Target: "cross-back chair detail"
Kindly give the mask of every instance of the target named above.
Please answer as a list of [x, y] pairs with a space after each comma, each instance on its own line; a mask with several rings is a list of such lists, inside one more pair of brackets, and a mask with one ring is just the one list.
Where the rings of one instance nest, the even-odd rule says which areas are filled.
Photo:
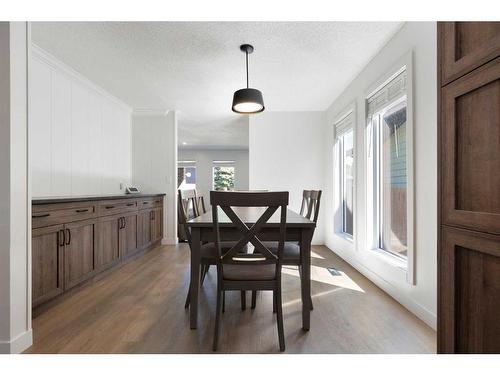
[[[286, 219], [289, 196], [288, 192], [224, 192], [210, 191], [210, 200], [212, 208], [213, 230], [217, 254], [216, 259], [218, 280], [217, 287], [217, 300], [215, 330], [213, 348], [217, 349], [220, 314], [220, 299], [224, 290], [272, 290], [274, 303], [277, 311], [277, 319], [280, 350], [284, 350], [285, 346], [284, 339], [281, 299], [281, 270], [286, 231]], [[227, 252], [222, 253], [220, 243], [220, 235], [219, 208], [225, 213], [232, 224], [222, 224], [235, 226], [239, 230], [240, 238]], [[280, 215], [278, 250], [274, 253], [258, 238], [259, 234], [271, 218], [279, 209]], [[241, 219], [233, 208], [239, 207], [264, 207], [264, 211], [256, 221], [250, 226]], [[253, 268], [254, 276], [250, 278], [243, 277], [241, 273], [237, 272], [230, 277], [226, 278], [225, 269], [234, 266], [249, 269]], [[241, 249], [251, 242], [256, 248], [254, 253], [241, 253]], [[274, 265], [274, 274], [268, 275], [273, 269], [266, 268], [264, 272], [258, 272], [265, 267], [271, 267]]]
[[305, 217], [312, 221], [317, 222], [319, 211], [320, 206], [320, 202], [322, 191], [320, 190], [303, 190], [303, 197], [300, 211], [300, 215]]

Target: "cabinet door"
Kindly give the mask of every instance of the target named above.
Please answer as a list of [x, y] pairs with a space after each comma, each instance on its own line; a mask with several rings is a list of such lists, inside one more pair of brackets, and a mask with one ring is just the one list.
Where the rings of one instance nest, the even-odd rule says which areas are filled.
[[138, 229], [138, 220], [137, 222], [138, 217], [137, 213], [133, 213], [123, 217], [122, 220], [122, 226], [120, 230], [120, 252], [121, 256], [128, 256], [134, 254], [138, 249], [138, 243], [137, 239]]
[[442, 244], [439, 256], [439, 298], [438, 349], [440, 353], [500, 353], [500, 323], [498, 307], [500, 302], [500, 236], [486, 234], [454, 228], [444, 227], [442, 233]]
[[151, 236], [152, 240], [152, 242], [155, 242], [162, 239], [162, 226], [163, 222], [162, 217], [162, 208], [156, 208], [153, 210], [151, 228], [152, 232]]
[[119, 224], [121, 216], [112, 216], [108, 217], [103, 217], [98, 219], [98, 238], [97, 249], [95, 259], [96, 270], [102, 270], [113, 266], [119, 259], [120, 254], [119, 251]]
[[444, 22], [439, 24], [441, 38], [440, 42], [442, 57], [442, 84], [444, 85], [476, 68], [500, 55], [500, 22]]
[[36, 229], [32, 230], [32, 303], [34, 307], [62, 293], [63, 291], [63, 260], [64, 234], [62, 224], [48, 227]]
[[442, 219], [445, 224], [463, 227], [470, 229], [500, 234], [500, 164], [500, 111], [498, 110], [500, 101], [500, 57], [467, 75], [442, 88], [441, 158], [442, 162]]
[[141, 210], [138, 214], [138, 247], [142, 249], [150, 245], [152, 241], [151, 236], [151, 224], [152, 210]]
[[64, 286], [65, 290], [70, 288], [87, 279], [91, 276], [94, 270], [94, 260], [96, 237], [95, 239], [97, 220], [86, 220], [72, 223], [65, 224], [65, 235], [64, 260]]

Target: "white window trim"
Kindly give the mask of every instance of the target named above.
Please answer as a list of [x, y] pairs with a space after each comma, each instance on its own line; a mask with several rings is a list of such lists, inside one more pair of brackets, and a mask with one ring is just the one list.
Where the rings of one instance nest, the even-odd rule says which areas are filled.
[[[414, 193], [415, 189], [414, 180], [414, 129], [413, 92], [413, 52], [409, 51], [398, 59], [387, 71], [388, 72], [372, 84], [365, 93], [365, 115], [364, 138], [365, 144], [364, 161], [366, 169], [365, 177], [365, 196], [367, 200], [366, 230], [367, 246], [372, 254], [383, 259], [389, 264], [405, 270], [407, 282], [411, 285], [416, 285], [415, 273], [416, 262], [415, 245]], [[407, 260], [406, 262], [387, 252], [373, 247], [373, 243], [369, 228], [373, 228], [373, 207], [368, 207], [373, 205], [373, 193], [372, 178], [367, 174], [373, 169], [368, 166], [368, 143], [370, 134], [367, 104], [367, 98], [370, 97], [403, 71], [405, 68], [407, 74], [406, 89], [407, 111], [406, 135], [407, 149], [407, 249]]]
[[[354, 188], [353, 197], [353, 235], [343, 232], [343, 214], [342, 212], [340, 225], [334, 221], [334, 235], [352, 244], [354, 250], [357, 249], [356, 243], [357, 235], [357, 219], [358, 215], [356, 210], [357, 206], [357, 162], [358, 158], [357, 145], [357, 109], [356, 100], [346, 107], [336, 116], [333, 124], [334, 142], [334, 164], [335, 168], [334, 179], [335, 192], [334, 203], [334, 212], [341, 205], [340, 194], [343, 188], [341, 186], [343, 182], [340, 170], [340, 150], [336, 146], [338, 136], [343, 134], [347, 131], [352, 128], [353, 134], [353, 150], [354, 154], [353, 167], [353, 171], [354, 179], [353, 184]], [[337, 130], [338, 126], [345, 118], [352, 114], [352, 126], [347, 129], [342, 129], [341, 133], [337, 135]]]

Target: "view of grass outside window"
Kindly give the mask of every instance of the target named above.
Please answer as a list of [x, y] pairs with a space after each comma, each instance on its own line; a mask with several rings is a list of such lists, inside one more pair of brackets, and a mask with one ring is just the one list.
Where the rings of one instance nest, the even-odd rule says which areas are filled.
[[213, 166], [213, 189], [217, 191], [225, 191], [234, 190], [235, 176], [235, 166]]

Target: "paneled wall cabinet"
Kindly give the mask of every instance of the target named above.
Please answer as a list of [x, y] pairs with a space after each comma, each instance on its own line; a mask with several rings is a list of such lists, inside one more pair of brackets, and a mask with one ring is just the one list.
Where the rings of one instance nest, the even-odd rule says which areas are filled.
[[[439, 203], [438, 286], [438, 353], [500, 353], [500, 118], [500, 22], [439, 22], [438, 27], [438, 97], [439, 103], [438, 140], [440, 198]], [[52, 247], [55, 239], [49, 242]]]
[[32, 290], [33, 308], [48, 301], [104, 271], [130, 259], [134, 255], [154, 247], [160, 242], [163, 235], [163, 194], [147, 194], [126, 196], [34, 199], [32, 209]]

